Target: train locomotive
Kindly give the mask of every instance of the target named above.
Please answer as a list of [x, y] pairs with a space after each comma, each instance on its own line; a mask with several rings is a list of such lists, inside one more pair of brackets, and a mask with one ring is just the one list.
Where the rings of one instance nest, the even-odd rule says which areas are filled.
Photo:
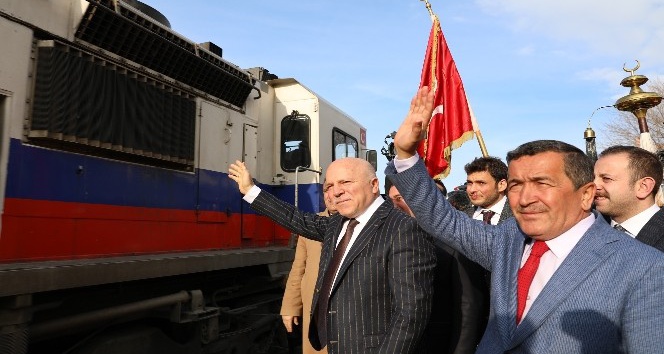
[[366, 131], [363, 126], [293, 78], [279, 78], [263, 68], [243, 69], [223, 59], [221, 48], [210, 42], [197, 44], [172, 30], [165, 16], [141, 1], [99, 0], [10, 0], [0, 2], [0, 207], [0, 353], [175, 353], [279, 353], [287, 346], [278, 312], [285, 278], [292, 262], [294, 235], [250, 210], [225, 172], [230, 161], [243, 160], [261, 187], [306, 211], [317, 212], [324, 208], [321, 195], [322, 172], [334, 159], [350, 156], [366, 158], [375, 164], [377, 152], [366, 149]]

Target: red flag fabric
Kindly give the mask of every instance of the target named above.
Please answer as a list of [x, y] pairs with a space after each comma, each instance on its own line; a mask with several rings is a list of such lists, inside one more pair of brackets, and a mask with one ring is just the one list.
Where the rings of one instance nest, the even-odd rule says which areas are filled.
[[449, 174], [451, 163], [451, 151], [470, 139], [474, 136], [471, 114], [461, 79], [442, 32], [438, 18], [433, 15], [434, 19], [430, 34], [421, 76], [420, 87], [427, 86], [431, 89], [435, 90], [434, 109], [427, 133], [427, 138], [421, 142], [418, 148], [418, 153], [424, 161], [430, 175], [435, 178], [444, 178]]

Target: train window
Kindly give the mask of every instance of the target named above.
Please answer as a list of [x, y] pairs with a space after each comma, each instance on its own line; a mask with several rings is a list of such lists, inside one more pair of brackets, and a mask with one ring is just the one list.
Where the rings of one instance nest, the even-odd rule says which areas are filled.
[[310, 140], [310, 119], [308, 115], [301, 114], [297, 111], [293, 111], [290, 115], [283, 117], [281, 124], [281, 168], [287, 172], [294, 172], [297, 167], [310, 167], [311, 163]]
[[358, 157], [359, 152], [357, 139], [346, 133], [337, 128], [333, 128], [333, 160], [335, 160], [346, 157]]

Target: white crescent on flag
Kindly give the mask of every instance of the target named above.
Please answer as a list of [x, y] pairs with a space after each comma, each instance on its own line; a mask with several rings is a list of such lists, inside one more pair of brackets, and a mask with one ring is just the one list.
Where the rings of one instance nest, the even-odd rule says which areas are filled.
[[443, 114], [444, 110], [444, 104], [443, 106], [442, 104], [435, 107], [432, 113], [432, 117], [436, 115], [437, 114]]

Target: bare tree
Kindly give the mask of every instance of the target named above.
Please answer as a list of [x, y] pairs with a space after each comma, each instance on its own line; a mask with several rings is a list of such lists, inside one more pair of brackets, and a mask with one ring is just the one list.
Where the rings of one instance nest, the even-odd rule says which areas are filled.
[[[623, 112], [615, 110], [614, 117], [608, 122], [603, 124], [598, 135], [598, 144], [601, 150], [614, 145], [638, 145], [638, 138], [640, 133], [636, 117], [630, 112]], [[659, 150], [664, 149], [664, 103], [663, 103], [648, 110], [646, 118], [650, 133]], [[656, 79], [648, 82], [641, 88], [647, 92], [655, 92], [664, 97], [664, 81], [660, 79]]]

